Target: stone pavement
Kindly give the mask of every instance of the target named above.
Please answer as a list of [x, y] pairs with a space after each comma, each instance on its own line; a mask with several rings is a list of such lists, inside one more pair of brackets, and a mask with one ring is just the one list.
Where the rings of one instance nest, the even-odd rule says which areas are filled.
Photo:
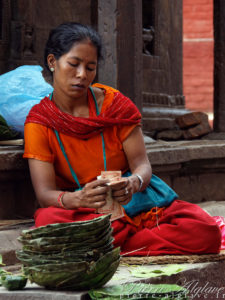
[[[211, 262], [188, 264], [179, 264], [179, 268], [184, 268], [181, 272], [168, 276], [164, 276], [144, 278], [139, 278], [132, 275], [133, 269], [138, 270], [140, 267], [129, 266], [121, 264], [117, 272], [112, 279], [108, 282], [107, 286], [115, 284], [122, 284], [128, 282], [164, 283], [176, 283], [188, 288], [191, 294], [190, 299], [218, 299], [220, 300], [225, 299], [225, 281], [224, 277], [225, 261], [221, 261], [219, 262]], [[63, 292], [46, 290], [34, 284], [29, 283], [23, 291], [16, 291], [12, 292], [8, 291], [2, 287], [0, 287], [0, 300], [60, 300], [73, 300], [78, 299], [85, 300], [90, 299], [86, 292]], [[21, 230], [24, 229], [25, 225], [9, 230], [9, 229], [0, 231], [0, 253], [3, 254], [3, 261], [9, 266], [6, 268], [16, 269], [16, 265], [17, 261], [15, 257], [15, 250], [21, 247], [16, 239], [20, 234]], [[216, 215], [225, 216], [225, 202], [217, 202], [213, 201], [200, 204], [206, 211], [212, 215]], [[144, 266], [147, 271], [158, 270], [166, 266], [167, 265], [151, 265], [147, 266]]]

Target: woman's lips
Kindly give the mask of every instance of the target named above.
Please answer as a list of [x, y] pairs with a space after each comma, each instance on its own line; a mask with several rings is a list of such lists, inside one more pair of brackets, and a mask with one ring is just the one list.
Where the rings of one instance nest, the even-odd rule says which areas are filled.
[[73, 87], [73, 88], [81, 90], [85, 88], [85, 86], [80, 84], [76, 84], [71, 86]]

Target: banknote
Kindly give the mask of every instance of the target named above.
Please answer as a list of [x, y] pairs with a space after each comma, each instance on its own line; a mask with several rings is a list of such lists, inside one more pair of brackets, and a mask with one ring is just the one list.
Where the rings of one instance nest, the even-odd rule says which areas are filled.
[[[111, 221], [113, 221], [120, 218], [124, 216], [124, 210], [122, 206], [116, 201], [114, 201], [112, 197], [112, 192], [110, 187], [106, 199], [106, 204], [102, 207], [97, 210], [99, 212], [97, 213], [111, 214]], [[118, 182], [125, 180], [120, 176], [122, 175], [121, 171], [102, 171], [100, 176], [98, 176], [98, 179], [107, 179], [111, 182], [109, 182], [109, 186], [117, 183]]]
[[112, 181], [119, 181], [122, 177], [121, 178], [122, 174], [121, 171], [101, 171], [101, 179], [109, 179], [110, 181], [114, 180]]

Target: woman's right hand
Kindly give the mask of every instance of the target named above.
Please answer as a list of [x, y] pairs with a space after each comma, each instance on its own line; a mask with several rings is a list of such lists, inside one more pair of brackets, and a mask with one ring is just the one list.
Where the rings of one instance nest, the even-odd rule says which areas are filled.
[[106, 203], [106, 199], [107, 193], [109, 190], [109, 186], [106, 184], [110, 181], [108, 180], [103, 179], [99, 180], [95, 180], [89, 183], [85, 184], [85, 185], [82, 190], [79, 190], [71, 193], [67, 193], [64, 195], [63, 202], [66, 208], [69, 209], [74, 209], [80, 207], [94, 208], [96, 209], [101, 207], [105, 205]]

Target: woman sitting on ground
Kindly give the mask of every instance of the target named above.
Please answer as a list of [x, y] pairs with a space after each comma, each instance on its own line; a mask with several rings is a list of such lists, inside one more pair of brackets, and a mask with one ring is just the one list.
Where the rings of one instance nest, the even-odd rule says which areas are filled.
[[[25, 148], [24, 157], [28, 158], [31, 177], [36, 195], [41, 207], [35, 212], [35, 223], [37, 227], [53, 223], [72, 222], [91, 219], [100, 216], [95, 210], [105, 206], [108, 189], [107, 180], [96, 180], [102, 170], [121, 170], [124, 175], [128, 170], [132, 173], [122, 181], [112, 186], [112, 198], [125, 207], [125, 215], [112, 222], [114, 241], [114, 246], [120, 246], [122, 254], [132, 252], [131, 255], [187, 254], [198, 253], [219, 253], [221, 241], [221, 233], [213, 218], [204, 211], [197, 205], [174, 199], [169, 206], [158, 209], [149, 205], [149, 209], [129, 216], [126, 212], [126, 206], [133, 200], [134, 194], [144, 191], [149, 184], [152, 174], [151, 167], [146, 153], [144, 141], [140, 124], [141, 116], [138, 110], [131, 100], [115, 89], [101, 84], [92, 84], [95, 78], [102, 47], [100, 38], [97, 32], [90, 27], [75, 23], [64, 23], [51, 31], [45, 49], [45, 64], [53, 77], [53, 93], [32, 108], [26, 120], [25, 127]], [[140, 202], [146, 200], [140, 198]]]

